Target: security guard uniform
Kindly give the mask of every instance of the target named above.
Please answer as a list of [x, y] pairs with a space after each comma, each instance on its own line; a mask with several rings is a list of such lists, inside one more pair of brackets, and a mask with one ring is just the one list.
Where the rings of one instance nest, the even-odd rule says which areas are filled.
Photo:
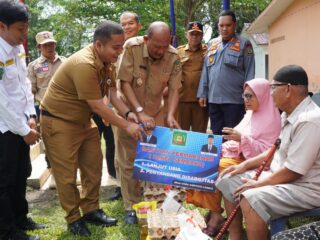
[[0, 191], [1, 195], [0, 200], [0, 234], [5, 231], [9, 231], [14, 228], [27, 217], [28, 211], [28, 203], [26, 199], [26, 182], [31, 173], [31, 165], [29, 153], [30, 149], [23, 139], [30, 131], [28, 124], [28, 120], [30, 116], [35, 115], [33, 96], [30, 89], [30, 82], [27, 78], [27, 69], [25, 60], [26, 56], [22, 45], [17, 46], [13, 46], [0, 37]]
[[[155, 119], [156, 125], [164, 125], [163, 110], [163, 89], [167, 86], [171, 89], [179, 89], [181, 86], [181, 66], [179, 58], [175, 49], [170, 45], [162, 59], [154, 60], [149, 56], [147, 46], [142, 37], [133, 37], [126, 41], [123, 54], [120, 61], [119, 70], [117, 78], [121, 80], [121, 82], [125, 81], [130, 83], [137, 99], [143, 108], [145, 113]], [[117, 153], [120, 176], [122, 194], [126, 210], [131, 210], [133, 204], [138, 203], [141, 197], [140, 189], [140, 185], [138, 180], [133, 179], [133, 168], [136, 150], [136, 141], [132, 138], [123, 130], [118, 128], [118, 132], [119, 143], [116, 149]], [[127, 100], [127, 104], [132, 111], [136, 110]]]
[[190, 51], [188, 44], [177, 47], [178, 54], [182, 65], [182, 87], [180, 91], [180, 95], [178, 109], [178, 122], [182, 129], [186, 130], [190, 130], [200, 132], [206, 132], [208, 120], [208, 113], [206, 108], [200, 107], [198, 100], [196, 95], [199, 84], [203, 63], [205, 55], [207, 51], [207, 47], [201, 44], [199, 49], [196, 51]]
[[43, 97], [51, 79], [53, 75], [61, 64], [65, 59], [66, 58], [57, 54], [56, 54], [55, 58], [53, 62], [50, 61], [42, 55], [28, 65], [28, 78], [30, 79], [32, 86], [32, 92], [35, 96], [36, 104], [39, 105]]
[[[52, 167], [53, 174], [55, 178], [61, 205], [67, 214], [66, 219], [69, 224], [81, 218], [79, 206], [84, 214], [99, 209], [99, 193], [102, 171], [102, 156], [99, 133], [97, 127], [91, 119], [92, 111], [86, 100], [100, 99], [109, 92], [109, 88], [115, 87], [115, 70], [113, 64], [109, 67], [102, 62], [95, 50], [93, 44], [91, 44], [70, 57], [62, 64], [53, 77], [41, 103], [41, 119], [42, 135], [45, 145], [48, 157]], [[82, 193], [80, 202], [80, 195], [76, 185], [76, 176], [78, 167], [81, 172]]]
[[222, 41], [221, 36], [210, 41], [208, 45], [208, 51], [205, 58], [198, 90], [197, 95], [198, 98], [207, 98], [209, 105], [209, 115], [210, 117], [212, 130], [214, 134], [222, 134], [221, 130], [224, 127], [234, 127], [240, 122], [244, 115], [245, 111], [242, 98], [243, 86], [245, 82], [254, 78], [255, 70], [255, 66], [253, 49], [250, 41], [242, 36], [236, 35], [226, 42]]

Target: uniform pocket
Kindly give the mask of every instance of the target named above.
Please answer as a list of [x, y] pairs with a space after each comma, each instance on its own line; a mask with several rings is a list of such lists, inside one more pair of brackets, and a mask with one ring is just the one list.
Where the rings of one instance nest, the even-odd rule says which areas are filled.
[[228, 66], [236, 68], [241, 68], [243, 65], [243, 58], [240, 54], [240, 52], [232, 51], [228, 51], [230, 52], [227, 52], [224, 58], [224, 63]]

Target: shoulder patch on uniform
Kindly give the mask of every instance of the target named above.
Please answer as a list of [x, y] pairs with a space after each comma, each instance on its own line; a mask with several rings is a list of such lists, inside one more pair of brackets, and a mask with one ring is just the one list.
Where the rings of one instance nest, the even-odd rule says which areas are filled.
[[12, 59], [10, 59], [5, 62], [5, 66], [9, 66], [13, 64], [14, 64], [14, 60]]
[[22, 59], [26, 58], [26, 54], [24, 53], [19, 53], [19, 58]]
[[177, 72], [181, 71], [182, 65], [181, 66], [181, 62], [178, 58], [174, 63], [174, 68], [173, 73], [177, 73]]
[[253, 55], [254, 51], [253, 53], [253, 48], [251, 43], [252, 42], [248, 41], [245, 46], [245, 54], [248, 55]]
[[233, 50], [234, 51], [240, 52], [240, 39], [238, 39], [234, 44], [229, 47], [229, 49]]

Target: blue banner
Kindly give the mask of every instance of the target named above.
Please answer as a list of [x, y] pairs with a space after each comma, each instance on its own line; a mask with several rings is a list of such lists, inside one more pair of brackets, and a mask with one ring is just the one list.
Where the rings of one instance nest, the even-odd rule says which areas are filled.
[[142, 142], [138, 141], [136, 154], [136, 158], [134, 164], [134, 178], [141, 180], [187, 188], [205, 191], [215, 191], [215, 181], [218, 176], [218, 170], [221, 152], [222, 136], [181, 130], [173, 130], [163, 127], [157, 127], [151, 132], [147, 132], [148, 135], [145, 135]]

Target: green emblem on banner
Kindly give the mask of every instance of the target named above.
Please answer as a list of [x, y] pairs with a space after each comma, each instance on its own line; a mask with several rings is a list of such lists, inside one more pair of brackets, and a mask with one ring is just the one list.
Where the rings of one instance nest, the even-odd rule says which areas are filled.
[[181, 146], [185, 146], [186, 145], [187, 137], [187, 133], [185, 132], [178, 131], [174, 131], [173, 135], [172, 144]]

